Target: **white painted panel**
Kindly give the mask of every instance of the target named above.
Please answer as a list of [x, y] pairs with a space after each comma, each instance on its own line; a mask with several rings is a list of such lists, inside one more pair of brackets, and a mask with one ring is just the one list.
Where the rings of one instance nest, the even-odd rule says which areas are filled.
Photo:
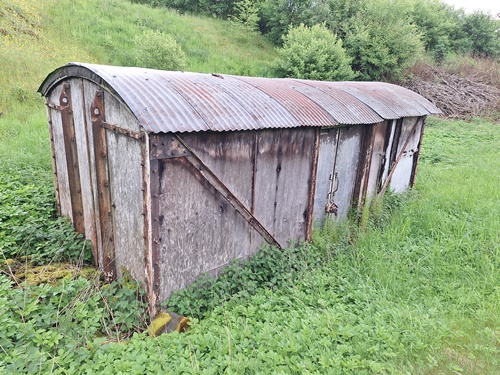
[[75, 133], [78, 155], [78, 161], [80, 180], [82, 195], [83, 213], [84, 219], [85, 237], [90, 240], [93, 246], [96, 246], [97, 242], [95, 224], [95, 220], [93, 196], [91, 184], [91, 177], [89, 159], [89, 152], [87, 134], [87, 127], [91, 124], [88, 124], [85, 112], [85, 104], [83, 88], [83, 83], [81, 79], [71, 79], [69, 82], [71, 89], [72, 106], [73, 112]]
[[[64, 139], [61, 115], [59, 111], [51, 110], [52, 128], [52, 132], [54, 140], [54, 146], [57, 177], [57, 185], [60, 207], [62, 216], [66, 216], [73, 220], [69, 180], [68, 174]], [[50, 101], [59, 106], [59, 99], [62, 89], [62, 84], [60, 84], [51, 92]]]
[[314, 209], [313, 213], [314, 219], [314, 225], [320, 227], [323, 223], [325, 215], [325, 208], [327, 204], [328, 197], [331, 182], [330, 178], [333, 177], [333, 172], [336, 153], [338, 129], [336, 128], [329, 129], [321, 130], [320, 136], [319, 153], [318, 157], [316, 183], [314, 199]]

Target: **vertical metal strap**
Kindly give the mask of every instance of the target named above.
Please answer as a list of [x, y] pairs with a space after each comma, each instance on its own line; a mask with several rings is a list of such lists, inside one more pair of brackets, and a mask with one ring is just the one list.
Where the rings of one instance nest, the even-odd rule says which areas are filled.
[[109, 176], [108, 153], [106, 129], [101, 126], [105, 119], [104, 99], [102, 91], [97, 91], [91, 106], [91, 117], [95, 159], [96, 177], [98, 200], [98, 211], [99, 223], [101, 230], [101, 250], [103, 254], [103, 267], [105, 274], [105, 282], [112, 282], [116, 277], [113, 218]]
[[60, 103], [59, 107], [61, 115], [67, 168], [69, 183], [73, 225], [78, 233], [85, 234], [82, 193], [78, 160], [78, 155], [71, 97], [71, 88], [69, 83], [65, 83], [59, 99]]

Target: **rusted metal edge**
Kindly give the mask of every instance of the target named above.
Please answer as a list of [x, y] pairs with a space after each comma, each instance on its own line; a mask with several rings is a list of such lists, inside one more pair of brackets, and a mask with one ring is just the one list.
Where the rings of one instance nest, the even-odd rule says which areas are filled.
[[415, 184], [416, 175], [418, 167], [420, 156], [420, 152], [423, 138], [424, 134], [426, 120], [426, 116], [421, 116], [420, 118], [422, 122], [419, 140], [417, 147], [416, 155], [414, 155], [414, 159], [413, 163], [412, 174], [410, 180], [410, 186], [413, 188]]
[[191, 154], [185, 157], [207, 181], [212, 186], [217, 190], [254, 229], [261, 235], [266, 242], [280, 249], [282, 248], [278, 241], [273, 237], [259, 221], [245, 206], [224, 184], [196, 155], [183, 141], [178, 135], [175, 135], [181, 145]]
[[421, 119], [421, 117], [418, 117], [409, 134], [391, 170], [379, 193], [378, 194], [377, 199], [380, 200], [384, 194], [386, 189], [388, 186], [399, 162], [402, 158], [408, 145], [416, 130]]
[[179, 141], [174, 135], [169, 135], [151, 134], [150, 139], [150, 158], [155, 160], [172, 158], [176, 158], [190, 155], [190, 153]]
[[124, 129], [115, 124], [110, 123], [102, 121], [101, 126], [116, 133], [124, 135], [140, 141], [142, 141], [144, 134], [139, 133]]
[[[55, 150], [54, 138], [53, 131], [51, 107], [47, 106], [48, 124], [48, 128], [50, 140], [51, 157], [53, 173], [54, 177], [54, 186], [55, 194], [56, 208], [58, 216], [62, 215], [61, 214], [61, 207], [59, 195], [59, 190], [58, 185], [59, 183], [57, 171], [57, 164]], [[47, 100], [48, 102], [48, 97]]]
[[150, 295], [153, 300], [149, 303], [155, 306], [149, 308], [152, 309], [157, 309], [159, 301], [158, 299], [160, 288], [160, 273], [161, 249], [160, 226], [160, 222], [159, 218], [160, 212], [159, 204], [160, 186], [160, 164], [158, 159], [150, 159], [150, 192], [151, 196], [150, 211], [151, 235], [150, 239], [151, 243], [151, 251], [150, 260], [151, 264], [150, 287]]
[[314, 150], [313, 159], [311, 167], [311, 173], [309, 187], [309, 194], [308, 198], [307, 215], [306, 228], [305, 239], [310, 242], [312, 239], [314, 207], [314, 202], [316, 186], [317, 174], [318, 161], [319, 157], [320, 136], [321, 128], [317, 127], [315, 131]]
[[101, 249], [103, 256], [103, 268], [106, 282], [112, 282], [116, 277], [113, 218], [110, 185], [106, 129], [101, 125], [105, 120], [105, 113], [103, 93], [100, 89], [95, 94], [93, 102], [91, 106], [91, 117], [95, 158], [95, 162], [99, 208], [99, 222], [101, 230]]
[[78, 151], [77, 147], [72, 105], [71, 91], [71, 87], [69, 83], [64, 83], [59, 99], [59, 103], [61, 117], [63, 134], [67, 168], [70, 192], [73, 225], [76, 231], [81, 234], [85, 234], [84, 218], [83, 213], [83, 202], [79, 168]]

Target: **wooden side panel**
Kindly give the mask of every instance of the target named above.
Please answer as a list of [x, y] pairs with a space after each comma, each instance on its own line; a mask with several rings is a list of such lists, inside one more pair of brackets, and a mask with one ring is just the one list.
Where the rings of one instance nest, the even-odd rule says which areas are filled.
[[182, 288], [191, 283], [205, 271], [215, 275], [218, 269], [228, 264], [232, 259], [245, 258], [255, 250], [252, 241], [254, 229], [244, 219], [208, 181], [185, 158], [159, 159], [160, 193], [158, 198], [159, 210], [160, 260], [159, 269], [160, 301], [168, 298], [172, 291]]
[[333, 177], [338, 136], [338, 128], [331, 128], [329, 129], [322, 129], [320, 135], [320, 140], [318, 161], [317, 168], [316, 185], [314, 201], [314, 215], [315, 225], [320, 226], [322, 225], [326, 212], [325, 211], [328, 201], [328, 197], [331, 185], [331, 180]]
[[71, 94], [73, 105], [74, 128], [78, 155], [78, 164], [80, 180], [83, 213], [85, 237], [90, 240], [94, 249], [96, 248], [97, 244], [92, 184], [89, 156], [89, 145], [87, 131], [88, 124], [86, 114], [83, 84], [83, 80], [79, 79], [73, 79], [69, 81], [71, 88]]
[[58, 183], [57, 170], [55, 150], [54, 137], [53, 132], [52, 117], [58, 115], [57, 111], [49, 107], [50, 98], [46, 98], [46, 108], [48, 120], [48, 128], [50, 140], [51, 156], [52, 167], [54, 182], [55, 197], [56, 205], [56, 210], [58, 215], [61, 215], [61, 207], [58, 190], [59, 190]]
[[254, 205], [255, 217], [260, 221], [282, 246], [287, 246], [289, 241], [304, 239], [307, 231], [309, 190], [311, 181], [312, 165], [314, 161], [314, 150], [316, 129], [312, 128], [266, 130], [259, 132], [256, 158], [255, 179], [255, 201]]
[[396, 166], [389, 185], [390, 189], [398, 193], [406, 191], [411, 183], [412, 175], [414, 171], [414, 160], [418, 155], [418, 146], [422, 129], [422, 120], [421, 120], [412, 136], [410, 141], [404, 151], [402, 149], [409, 136], [414, 125], [418, 118], [414, 117], [403, 119], [400, 136], [398, 142], [398, 149], [397, 156], [403, 151], [403, 156]]
[[333, 201], [337, 207], [337, 213], [336, 218], [345, 218], [351, 207], [351, 201], [355, 184], [361, 145], [363, 126], [353, 126], [349, 127], [340, 128], [340, 130], [335, 167], [333, 175], [333, 182], [334, 188]]
[[99, 203], [96, 168], [96, 163], [94, 145], [94, 138], [92, 126], [91, 109], [96, 91], [101, 88], [93, 83], [86, 80], [82, 81], [83, 88], [84, 116], [87, 126], [86, 131], [88, 146], [90, 177], [90, 186], [92, 193], [92, 204], [94, 208], [94, 222], [95, 228], [96, 244], [93, 249], [95, 261], [100, 268], [103, 269], [104, 265], [102, 245], [103, 237], [101, 232], [101, 228], [99, 224]]
[[[141, 281], [145, 281], [144, 245], [144, 214], [142, 185], [143, 181], [141, 161], [141, 141], [113, 131], [107, 130], [107, 144], [109, 164], [109, 177], [114, 229], [115, 263], [118, 276], [121, 276], [121, 266], [125, 267], [135, 279]], [[105, 97], [106, 121], [124, 128], [134, 127], [129, 123], [136, 123], [135, 118], [129, 115], [115, 98], [106, 93]]]
[[381, 186], [381, 175], [383, 171], [384, 163], [386, 155], [385, 152], [386, 144], [385, 146], [386, 135], [388, 127], [387, 121], [373, 125], [373, 139], [372, 154], [367, 185], [366, 194], [366, 198], [369, 199], [377, 194]]
[[[62, 120], [60, 112], [51, 108], [52, 130], [57, 181], [57, 185], [56, 190], [59, 198], [60, 208], [60, 213], [62, 216], [66, 216], [73, 220], [72, 213], [70, 187], [66, 160], [66, 155]], [[58, 105], [60, 96], [62, 91], [63, 85], [61, 84], [54, 88], [50, 96], [50, 102]]]
[[182, 138], [186, 145], [193, 150], [196, 154], [224, 184], [247, 209], [251, 212], [252, 200], [252, 180], [254, 164], [253, 156], [254, 152], [255, 136], [255, 132], [251, 131], [243, 131], [239, 132], [210, 132], [202, 134], [191, 134], [183, 135]]

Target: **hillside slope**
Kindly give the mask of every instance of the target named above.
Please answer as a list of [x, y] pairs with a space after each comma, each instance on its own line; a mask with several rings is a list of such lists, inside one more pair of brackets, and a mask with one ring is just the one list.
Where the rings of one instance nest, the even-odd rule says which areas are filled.
[[0, 146], [0, 158], [6, 161], [5, 165], [33, 164], [42, 166], [50, 171], [50, 157], [44, 105], [36, 90], [48, 73], [60, 66], [73, 61], [129, 66], [134, 66], [139, 52], [135, 47], [134, 38], [147, 30], [158, 30], [173, 36], [186, 54], [186, 71], [208, 72], [242, 75], [266, 75], [268, 63], [275, 57], [274, 47], [261, 35], [238, 28], [227, 21], [184, 15], [162, 8], [155, 8], [120, 0], [0, 0]]

